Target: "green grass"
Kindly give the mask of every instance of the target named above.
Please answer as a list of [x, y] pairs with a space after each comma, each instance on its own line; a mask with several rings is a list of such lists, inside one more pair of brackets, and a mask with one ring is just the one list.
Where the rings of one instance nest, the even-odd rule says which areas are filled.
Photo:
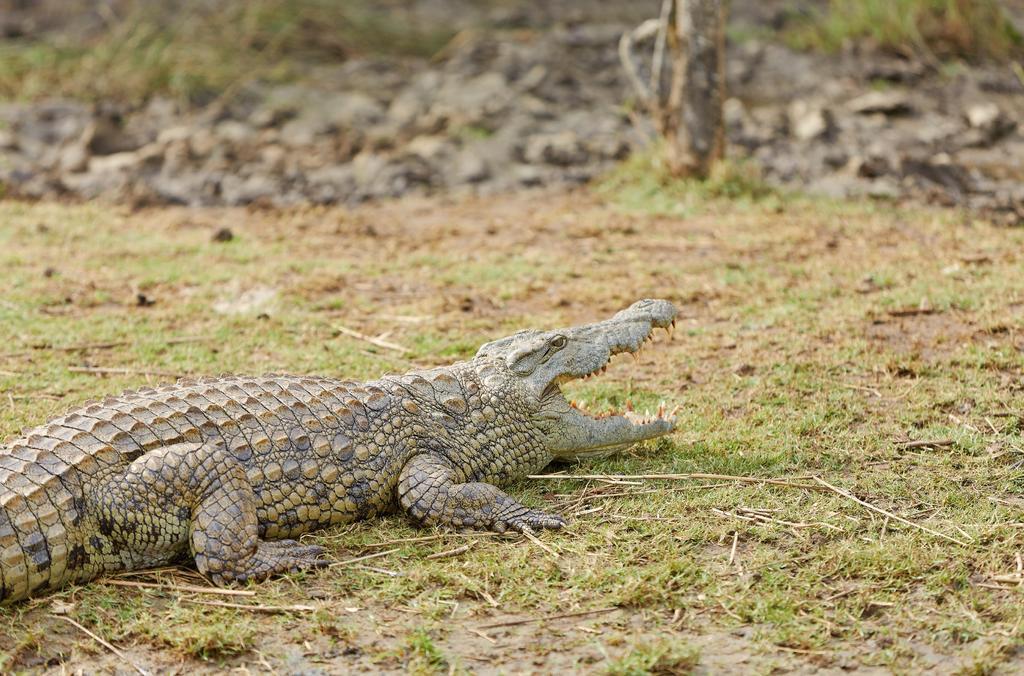
[[230, 89], [254, 80], [297, 80], [310, 64], [340, 63], [352, 55], [382, 53], [397, 55], [431, 55], [452, 36], [448, 27], [424, 26], [394, 3], [382, 7], [365, 1], [335, 2], [331, 0], [259, 0], [208, 3], [200, 0], [184, 0], [166, 8], [157, 3], [137, 5], [98, 34], [85, 38], [73, 34], [44, 36], [34, 40], [9, 40], [0, 45], [0, 99], [30, 99], [63, 96], [89, 101], [115, 100], [138, 103], [160, 94], [198, 103], [206, 102]]
[[[695, 666], [710, 673], [875, 666], [912, 674], [933, 665], [963, 673], [1019, 672], [1024, 606], [1012, 579], [1021, 545], [1024, 438], [1019, 403], [1024, 387], [1024, 232], [971, 221], [959, 213], [774, 197], [750, 198], [743, 207], [697, 192], [690, 211], [673, 211], [681, 187], [652, 183], [647, 193], [537, 197], [527, 196], [368, 205], [352, 211], [143, 210], [132, 214], [101, 205], [0, 204], [0, 438], [89, 400], [165, 378], [145, 373], [309, 372], [363, 379], [469, 356], [477, 344], [524, 327], [552, 327], [604, 317], [639, 297], [668, 297], [682, 308], [674, 342], [661, 335], [637, 360], [617, 359], [603, 377], [567, 386], [591, 407], [680, 405], [678, 431], [668, 438], [568, 471], [617, 474], [696, 473], [784, 479], [791, 486], [709, 479], [676, 482], [524, 481], [508, 490], [529, 505], [565, 514], [568, 530], [538, 535], [555, 556], [522, 537], [423, 531], [397, 514], [308, 536], [341, 560], [384, 552], [376, 558], [249, 586], [255, 597], [224, 598], [172, 589], [132, 589], [94, 582], [0, 611], [0, 667], [4, 672], [67, 664], [97, 672], [126, 666], [52, 612], [65, 613], [151, 669], [226, 670], [328, 671], [680, 673]], [[274, 290], [267, 306], [221, 315], [213, 306], [258, 286]], [[883, 516], [819, 486], [815, 476], [916, 524], [967, 543], [962, 545]], [[406, 346], [402, 354], [350, 338], [339, 325]], [[195, 577], [181, 570], [141, 575], [143, 581], [193, 584]], [[274, 614], [201, 604], [221, 600], [283, 608]], [[81, 365], [135, 370], [108, 378], [70, 371]], [[210, 236], [227, 225], [237, 236], [219, 244]], [[935, 447], [905, 447], [906, 439], [942, 441]], [[140, 308], [134, 297], [141, 288], [156, 304]], [[608, 608], [615, 611], [551, 619], [545, 617]]]
[[689, 673], [698, 665], [700, 650], [676, 641], [663, 640], [659, 642], [641, 644], [632, 648], [620, 658], [609, 661], [605, 673], [609, 676], [679, 675]]
[[411, 658], [407, 669], [412, 673], [434, 673], [439, 672], [443, 673], [447, 671], [447, 662], [442, 652], [435, 644], [429, 633], [423, 629], [418, 629], [409, 635], [407, 642], [407, 649]]
[[828, 9], [796, 22], [786, 33], [787, 42], [799, 48], [837, 51], [846, 41], [870, 38], [881, 46], [902, 54], [915, 54], [929, 58], [950, 59], [994, 59], [1002, 61], [1021, 56], [1024, 39], [1005, 16], [998, 0], [830, 0]]
[[693, 215], [717, 208], [743, 208], [753, 206], [774, 208], [783, 196], [765, 182], [758, 166], [752, 162], [729, 159], [716, 164], [706, 179], [677, 178], [669, 170], [660, 147], [656, 147], [641, 153], [636, 153], [613, 169], [596, 183], [596, 191], [623, 208], [644, 213], [683, 216]]

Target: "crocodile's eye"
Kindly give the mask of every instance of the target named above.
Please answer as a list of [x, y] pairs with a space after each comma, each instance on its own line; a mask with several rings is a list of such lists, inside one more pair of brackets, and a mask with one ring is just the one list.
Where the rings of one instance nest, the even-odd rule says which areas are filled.
[[563, 335], [558, 335], [553, 338], [550, 342], [551, 347], [557, 349], [561, 349], [565, 347], [567, 343], [567, 338]]

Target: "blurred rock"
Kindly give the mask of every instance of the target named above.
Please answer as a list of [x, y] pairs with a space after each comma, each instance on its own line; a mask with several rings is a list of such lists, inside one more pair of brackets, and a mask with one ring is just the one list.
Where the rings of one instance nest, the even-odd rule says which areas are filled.
[[357, 201], [372, 198], [397, 197], [416, 189], [423, 189], [432, 185], [438, 176], [436, 168], [419, 156], [411, 154], [392, 157], [363, 153], [353, 163], [356, 185], [354, 196]]
[[906, 157], [901, 164], [901, 169], [904, 176], [912, 178], [938, 186], [945, 190], [962, 196], [972, 189], [972, 182], [968, 173], [964, 168], [951, 163], [948, 157], [940, 156], [936, 158], [921, 160]]
[[58, 167], [60, 171], [66, 173], [75, 173], [84, 171], [88, 166], [90, 156], [86, 144], [76, 142], [66, 146], [60, 150]]
[[864, 115], [878, 113], [889, 115], [900, 115], [909, 113], [914, 109], [909, 95], [899, 90], [888, 90], [884, 91], [873, 91], [860, 95], [847, 102], [847, 108], [852, 112]]
[[789, 124], [792, 135], [799, 140], [807, 141], [824, 136], [830, 132], [832, 126], [831, 113], [821, 105], [805, 100], [797, 100], [790, 105], [788, 111]]
[[124, 120], [121, 112], [111, 108], [101, 108], [95, 112], [84, 132], [81, 141], [87, 145], [88, 152], [93, 155], [109, 155], [136, 150], [146, 142], [144, 138], [140, 138], [125, 128]]
[[217, 125], [213, 132], [216, 137], [225, 141], [233, 143], [244, 143], [252, 140], [256, 133], [255, 129], [244, 123], [234, 120], [225, 120]]
[[155, 144], [135, 150], [91, 157], [88, 163], [88, 172], [143, 171], [142, 164], [148, 164], [152, 167], [157, 166], [162, 162], [162, 148]]
[[520, 185], [529, 187], [542, 184], [544, 177], [544, 173], [537, 167], [530, 165], [516, 165], [513, 169], [515, 178]]
[[445, 136], [418, 136], [408, 143], [405, 150], [427, 161], [442, 161], [451, 151], [451, 143]]
[[453, 176], [455, 184], [465, 183], [474, 184], [485, 180], [491, 176], [491, 172], [487, 162], [480, 154], [472, 150], [462, 150], [456, 159], [453, 168]]
[[562, 166], [569, 166], [583, 163], [587, 161], [588, 155], [579, 138], [572, 130], [553, 133], [537, 134], [527, 139], [523, 154], [524, 159], [528, 162], [536, 164], [544, 163]]
[[970, 127], [959, 139], [960, 144], [965, 147], [985, 147], [990, 146], [1014, 131], [1017, 126], [1016, 122], [1008, 117], [997, 104], [991, 102], [975, 103], [967, 107], [964, 116]]
[[280, 139], [284, 145], [296, 148], [312, 145], [319, 134], [329, 131], [329, 127], [325, 121], [312, 116], [303, 116], [289, 121], [281, 128]]
[[989, 102], [975, 104], [968, 107], [965, 112], [965, 116], [971, 127], [978, 128], [986, 128], [995, 125], [1002, 117], [1002, 112], [997, 104]]
[[224, 176], [220, 184], [221, 196], [225, 203], [229, 205], [243, 205], [265, 200], [269, 202], [281, 191], [281, 183], [273, 177], [263, 174], [257, 174], [244, 178], [229, 174]]
[[199, 158], [204, 158], [210, 156], [219, 148], [221, 144], [219, 140], [210, 129], [202, 126], [191, 129], [188, 138], [189, 149], [191, 154]]
[[334, 204], [345, 201], [356, 191], [357, 185], [355, 173], [351, 165], [325, 167], [311, 172], [307, 176], [308, 192], [312, 201], [323, 204]]
[[499, 72], [488, 72], [470, 79], [452, 78], [445, 81], [436, 96], [436, 100], [429, 110], [428, 119], [434, 118], [449, 127], [478, 123], [500, 112], [511, 103], [515, 95], [504, 75]]

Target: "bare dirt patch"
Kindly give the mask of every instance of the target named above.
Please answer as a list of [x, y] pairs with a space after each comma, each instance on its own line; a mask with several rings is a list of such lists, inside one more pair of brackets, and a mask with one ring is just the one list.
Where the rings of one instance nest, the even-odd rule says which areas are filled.
[[965, 341], [971, 340], [978, 334], [978, 330], [969, 319], [954, 312], [919, 311], [911, 309], [894, 313], [880, 318], [872, 319], [865, 332], [869, 340], [880, 344], [882, 349], [904, 354], [918, 355], [925, 359], [948, 353], [958, 348]]

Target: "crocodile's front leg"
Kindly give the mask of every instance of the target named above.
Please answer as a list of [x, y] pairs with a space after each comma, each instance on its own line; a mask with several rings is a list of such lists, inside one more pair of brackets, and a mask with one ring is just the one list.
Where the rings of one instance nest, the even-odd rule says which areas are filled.
[[93, 506], [101, 532], [107, 532], [112, 551], [121, 553], [122, 561], [131, 568], [159, 565], [187, 552], [193, 557], [199, 571], [208, 575], [216, 584], [262, 578], [279, 573], [322, 566], [327, 563], [318, 557], [325, 552], [321, 547], [301, 545], [291, 540], [265, 541], [259, 540], [256, 497], [240, 462], [223, 445], [182, 443], [154, 450], [133, 462], [122, 475], [106, 479], [103, 486], [97, 486], [99, 498]]
[[399, 479], [398, 492], [400, 503], [409, 515], [425, 525], [443, 525], [458, 528], [488, 529], [503, 533], [509, 528], [521, 532], [525, 529], [557, 529], [566, 525], [562, 517], [530, 509], [522, 505], [494, 485], [480, 482], [457, 483], [454, 468], [445, 458], [429, 454], [421, 454], [413, 457], [404, 466]]

